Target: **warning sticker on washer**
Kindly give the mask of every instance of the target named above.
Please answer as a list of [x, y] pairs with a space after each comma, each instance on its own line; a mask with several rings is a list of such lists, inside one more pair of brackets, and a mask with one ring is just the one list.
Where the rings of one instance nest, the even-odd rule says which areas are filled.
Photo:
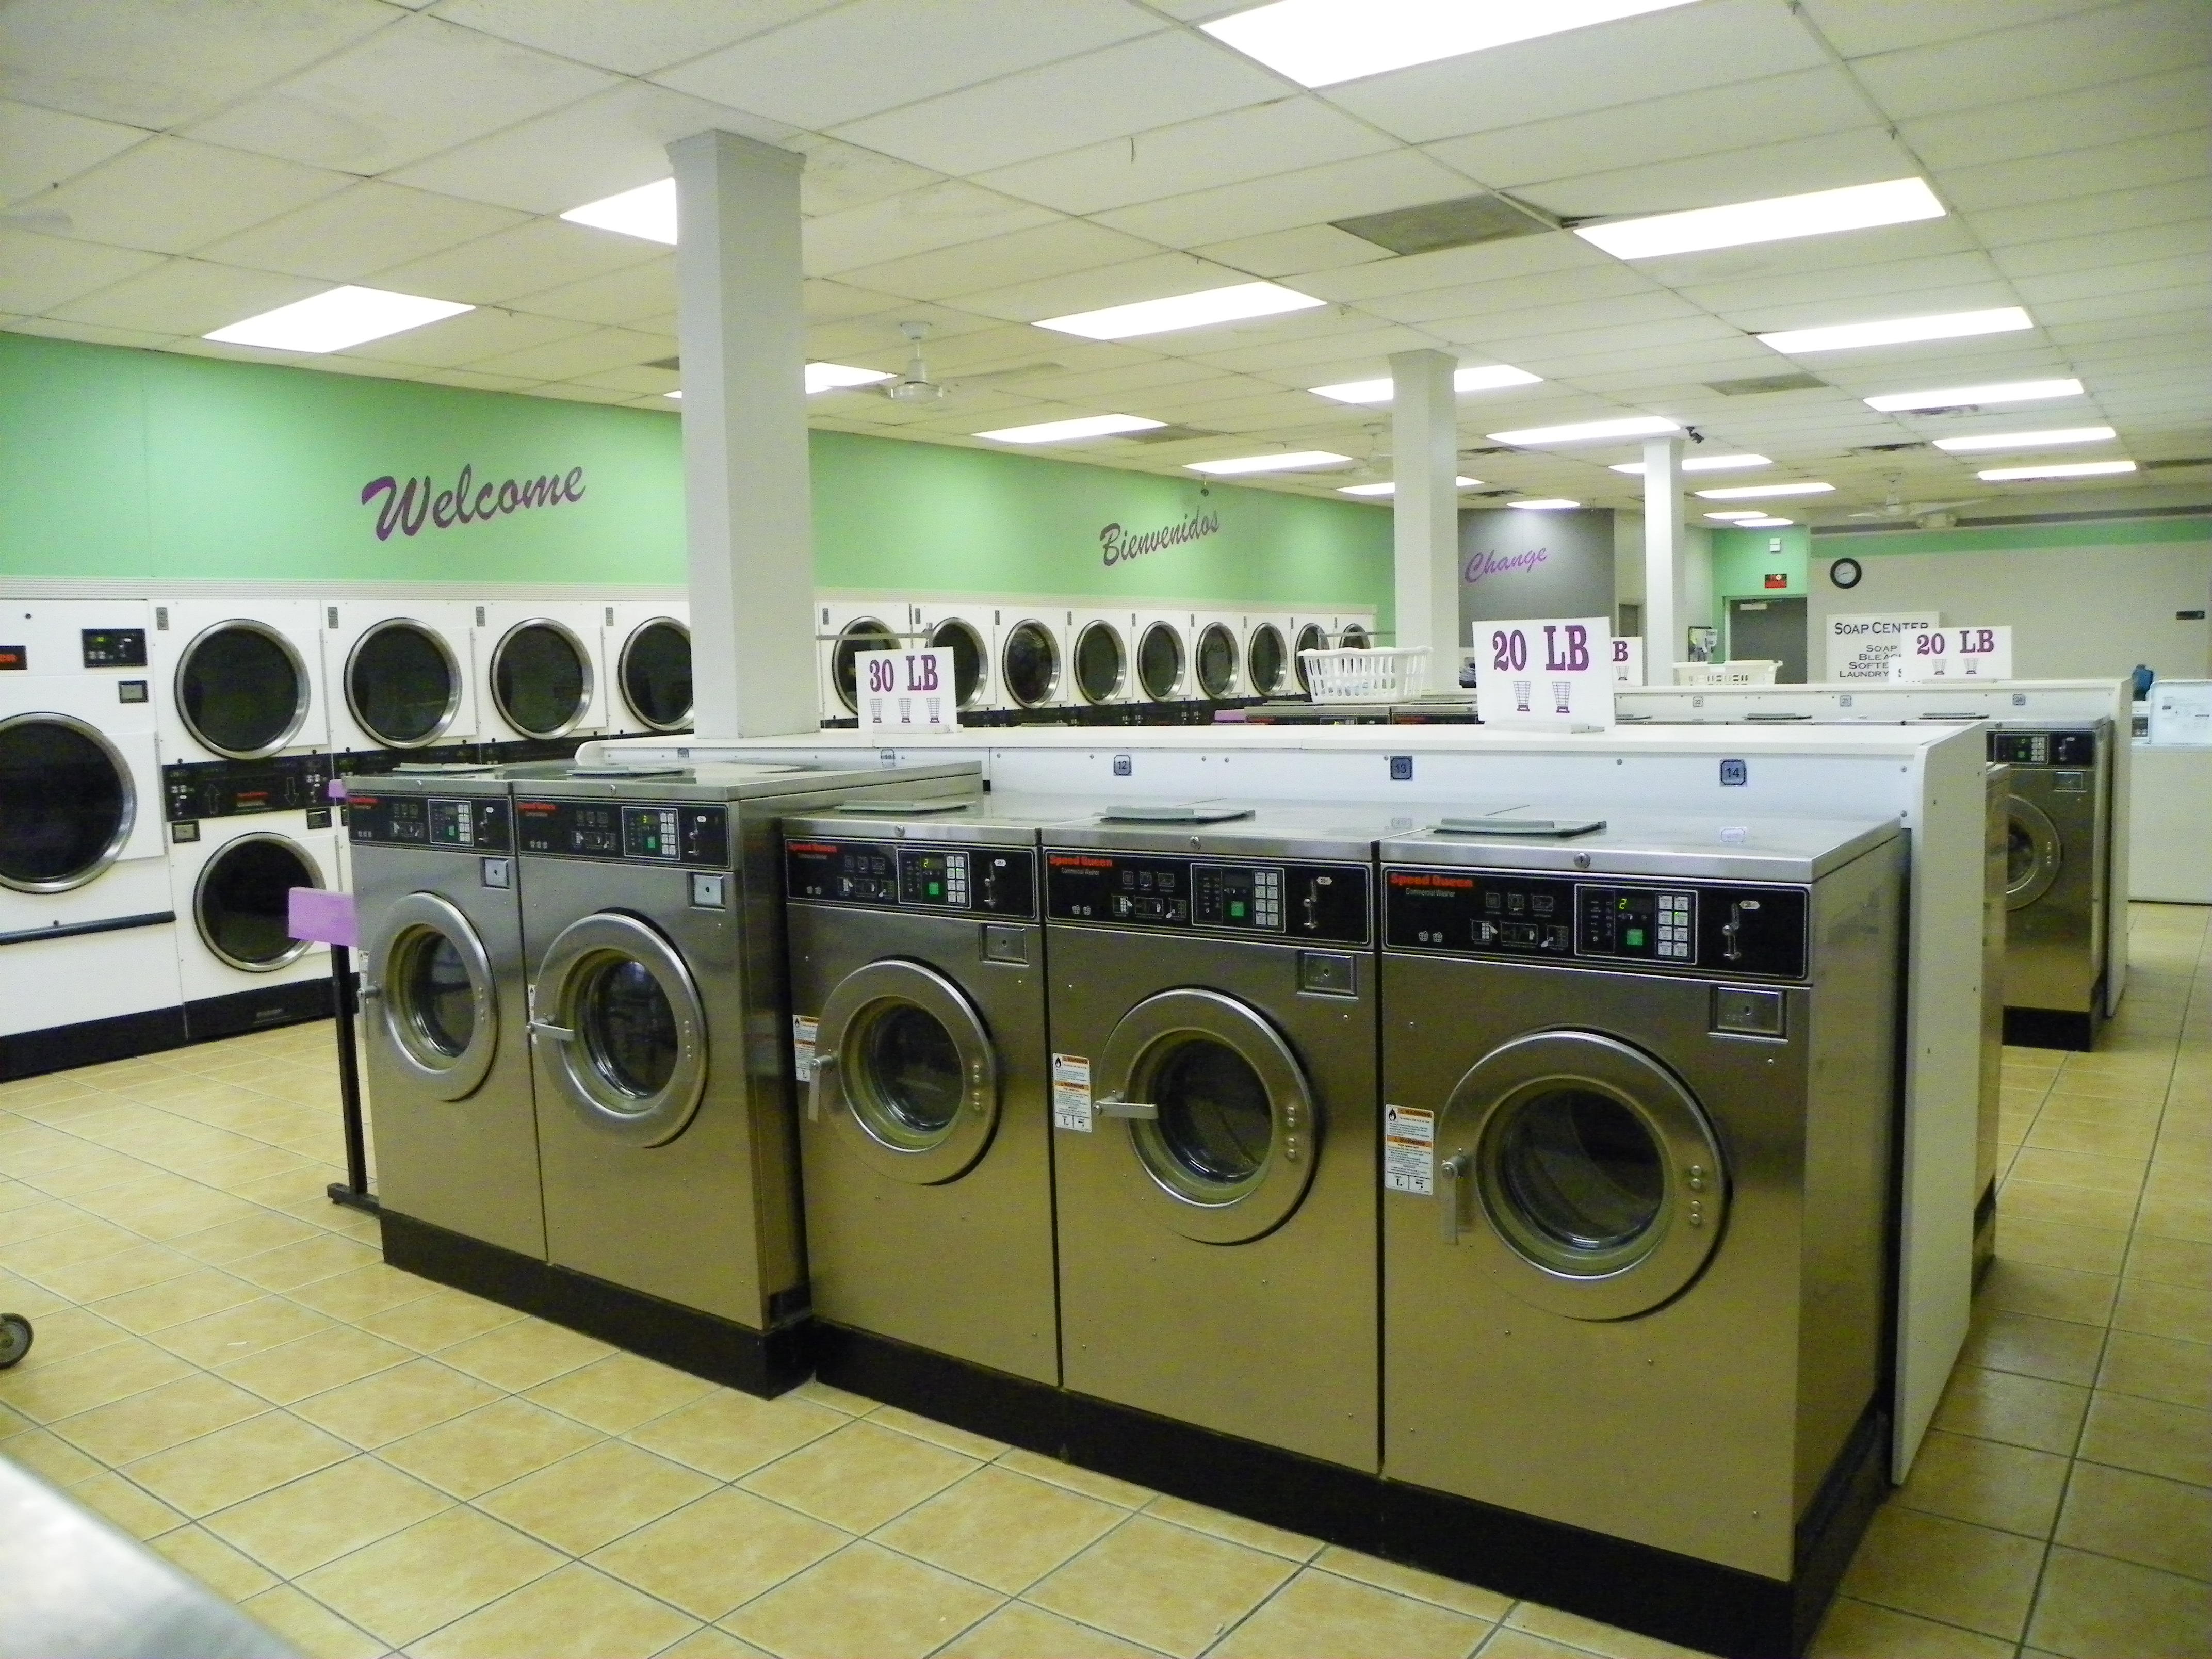
[[1082, 1133], [1092, 1132], [1091, 1064], [1087, 1058], [1056, 1053], [1052, 1055], [1053, 1120], [1055, 1127]]
[[1436, 1115], [1433, 1110], [1384, 1104], [1383, 1187], [1387, 1190], [1425, 1196], [1433, 1194], [1433, 1159]]
[[818, 1020], [810, 1017], [794, 1016], [792, 1021], [795, 1079], [801, 1082], [811, 1082], [814, 1073]]

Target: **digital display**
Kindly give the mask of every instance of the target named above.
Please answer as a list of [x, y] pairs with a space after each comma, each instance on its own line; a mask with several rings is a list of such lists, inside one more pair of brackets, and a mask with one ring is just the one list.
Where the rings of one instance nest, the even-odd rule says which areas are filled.
[[1578, 887], [1580, 954], [1692, 963], [1696, 960], [1696, 894], [1656, 888]]
[[1252, 864], [1054, 849], [1047, 853], [1048, 916], [1058, 919], [1156, 928], [1207, 930], [1364, 945], [1369, 940], [1369, 871], [1364, 865]]
[[903, 851], [899, 858], [899, 902], [961, 909], [969, 907], [971, 890], [969, 854], [964, 850]]
[[81, 629], [82, 665], [88, 669], [118, 667], [145, 667], [148, 663], [146, 634], [143, 629]]

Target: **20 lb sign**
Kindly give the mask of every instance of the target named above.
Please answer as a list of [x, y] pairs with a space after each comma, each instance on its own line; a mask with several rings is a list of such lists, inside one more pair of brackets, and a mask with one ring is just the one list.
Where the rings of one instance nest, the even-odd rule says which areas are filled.
[[1613, 725], [1613, 652], [1607, 619], [1598, 617], [1475, 623], [1473, 641], [1477, 654], [1479, 718], [1486, 724], [1604, 727]]
[[953, 653], [949, 647], [921, 650], [858, 653], [854, 659], [860, 730], [884, 734], [951, 732], [957, 728]]
[[1889, 675], [1895, 681], [1924, 681], [1956, 678], [2007, 679], [2012, 677], [2012, 629], [2008, 626], [1934, 628], [1912, 635], [1906, 648], [1889, 661]]

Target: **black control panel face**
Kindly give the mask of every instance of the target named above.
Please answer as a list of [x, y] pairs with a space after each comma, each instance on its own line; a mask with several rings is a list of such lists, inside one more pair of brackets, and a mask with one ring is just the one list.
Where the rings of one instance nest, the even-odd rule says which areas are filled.
[[469, 852], [506, 853], [513, 848], [509, 803], [502, 796], [451, 799], [405, 794], [382, 795], [364, 792], [347, 797], [348, 837], [354, 842]]
[[1615, 963], [1766, 978], [1802, 979], [1807, 963], [1808, 892], [1802, 888], [1654, 882], [1593, 882], [1459, 869], [1391, 867], [1384, 871], [1385, 942], [1389, 947], [1492, 957]]
[[1992, 730], [1987, 736], [1987, 757], [1992, 763], [2074, 768], [2094, 767], [2098, 755], [2095, 732], [2075, 731], [2041, 732]]
[[166, 817], [170, 823], [289, 811], [328, 811], [327, 786], [331, 776], [331, 760], [328, 755], [307, 754], [258, 760], [172, 763], [162, 768]]
[[1029, 848], [807, 840], [786, 843], [787, 895], [793, 899], [874, 907], [976, 914], [1028, 920], [1036, 917], [1036, 854]]
[[1370, 942], [1370, 869], [1365, 865], [1253, 862], [1072, 851], [1047, 852], [1047, 914], [1050, 919], [1171, 930], [1189, 930], [1358, 945]]
[[524, 799], [514, 802], [517, 851], [527, 854], [584, 859], [614, 863], [729, 868], [730, 861], [727, 808], [678, 803], [646, 805]]
[[82, 665], [87, 669], [144, 667], [148, 663], [146, 630], [139, 629], [88, 629], [81, 630]]

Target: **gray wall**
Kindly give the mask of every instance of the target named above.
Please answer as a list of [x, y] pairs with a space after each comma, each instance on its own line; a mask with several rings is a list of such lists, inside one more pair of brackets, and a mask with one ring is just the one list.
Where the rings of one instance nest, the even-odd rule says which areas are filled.
[[1534, 617], [1612, 617], [1615, 596], [1614, 515], [1611, 510], [1532, 511], [1501, 508], [1462, 510], [1459, 526], [1462, 563], [1460, 606], [1462, 639], [1468, 640], [1474, 623]]

